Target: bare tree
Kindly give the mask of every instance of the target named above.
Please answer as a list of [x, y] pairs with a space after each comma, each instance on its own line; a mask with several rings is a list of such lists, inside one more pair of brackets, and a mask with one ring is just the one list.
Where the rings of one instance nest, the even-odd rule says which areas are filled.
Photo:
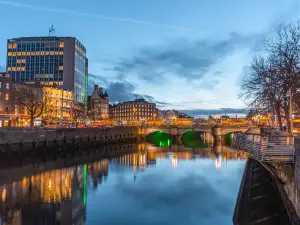
[[46, 95], [43, 93], [43, 89], [40, 87], [22, 84], [15, 84], [14, 87], [14, 97], [13, 101], [15, 105], [17, 105], [20, 109], [25, 110], [28, 114], [30, 118], [30, 128], [32, 129], [34, 125], [34, 120], [37, 118], [42, 116], [45, 111], [48, 99]]
[[86, 111], [85, 106], [83, 103], [76, 103], [72, 102], [70, 106], [71, 106], [71, 118], [73, 122], [74, 122], [76, 127], [77, 127], [79, 119], [80, 120], [84, 120], [86, 115]]
[[288, 100], [290, 91], [295, 92], [300, 86], [300, 22], [298, 21], [285, 25], [281, 25], [277, 27], [275, 34], [273, 37], [265, 41], [265, 57], [254, 58], [251, 67], [250, 73], [246, 75], [241, 87], [241, 91], [240, 95], [249, 107], [254, 107], [261, 106], [266, 109], [271, 110], [277, 115], [280, 128], [282, 129], [281, 118], [285, 118], [288, 123], [288, 130], [291, 131], [291, 120], [289, 111], [290, 109]]

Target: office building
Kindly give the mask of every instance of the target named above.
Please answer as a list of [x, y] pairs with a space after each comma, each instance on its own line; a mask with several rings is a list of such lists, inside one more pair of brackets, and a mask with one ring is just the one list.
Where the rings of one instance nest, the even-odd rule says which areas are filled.
[[112, 119], [122, 121], [149, 121], [157, 119], [157, 110], [156, 105], [157, 104], [148, 102], [143, 99], [135, 99], [137, 100], [125, 102], [114, 105], [111, 106], [111, 115]]
[[74, 101], [87, 104], [88, 63], [86, 56], [86, 49], [75, 37], [60, 37], [50, 36], [48, 37], [25, 37], [10, 39], [7, 42], [7, 71], [11, 76], [15, 83], [32, 83], [36, 80], [40, 80], [42, 85], [49, 86], [56, 86], [74, 92]]

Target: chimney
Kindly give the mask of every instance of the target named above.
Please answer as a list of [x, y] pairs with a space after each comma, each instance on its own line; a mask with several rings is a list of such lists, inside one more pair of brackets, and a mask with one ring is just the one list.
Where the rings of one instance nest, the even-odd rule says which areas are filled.
[[94, 85], [94, 93], [96, 91], [97, 93], [98, 89], [98, 85]]

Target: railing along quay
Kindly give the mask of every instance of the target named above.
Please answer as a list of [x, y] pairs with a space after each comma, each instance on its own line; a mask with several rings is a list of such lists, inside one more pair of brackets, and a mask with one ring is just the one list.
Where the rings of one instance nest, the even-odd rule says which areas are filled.
[[247, 152], [253, 158], [262, 162], [277, 162], [290, 163], [294, 163], [295, 148], [294, 147], [294, 138], [291, 136], [286, 136], [274, 135], [274, 136], [255, 134], [241, 134], [237, 133], [233, 134], [232, 143], [233, 148]]

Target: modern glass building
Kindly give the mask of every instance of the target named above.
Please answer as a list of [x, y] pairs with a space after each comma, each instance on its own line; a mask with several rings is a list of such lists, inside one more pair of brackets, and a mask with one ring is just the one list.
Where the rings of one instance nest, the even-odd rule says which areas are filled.
[[86, 57], [86, 49], [75, 37], [60, 37], [51, 36], [47, 37], [25, 37], [10, 39], [7, 42], [7, 71], [11, 76], [15, 83], [33, 83], [36, 79], [40, 80], [43, 85], [48, 86], [57, 86], [70, 91], [74, 91], [74, 101], [87, 104], [87, 93], [88, 71], [88, 61]]

